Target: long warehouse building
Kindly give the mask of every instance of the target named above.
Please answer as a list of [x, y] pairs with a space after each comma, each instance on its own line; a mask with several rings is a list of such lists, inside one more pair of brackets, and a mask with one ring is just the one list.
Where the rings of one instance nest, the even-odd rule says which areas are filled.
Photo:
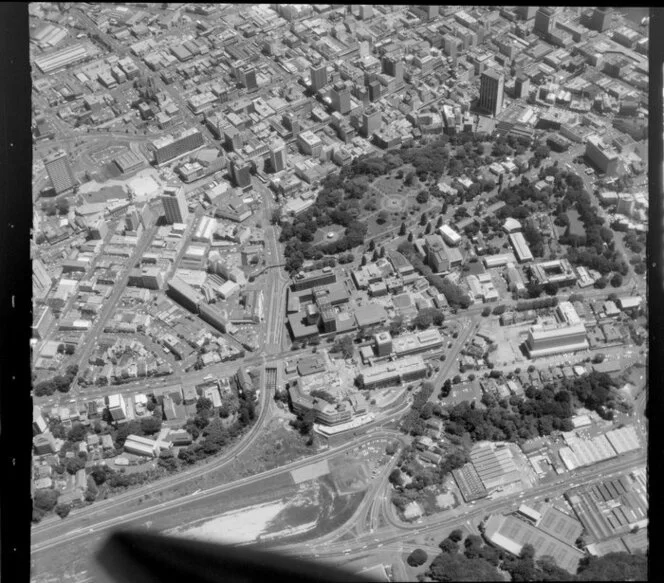
[[43, 73], [47, 74], [55, 71], [59, 69], [73, 64], [92, 56], [90, 51], [84, 44], [78, 43], [54, 52], [36, 57], [34, 61], [36, 65]]

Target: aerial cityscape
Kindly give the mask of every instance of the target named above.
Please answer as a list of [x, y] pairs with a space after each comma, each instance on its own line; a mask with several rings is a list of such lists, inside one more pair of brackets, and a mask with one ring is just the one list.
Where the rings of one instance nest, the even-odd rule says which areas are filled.
[[645, 249], [648, 223], [649, 9], [645, 8], [502, 6], [34, 2], [29, 4], [33, 140], [31, 574], [33, 583], [96, 581], [101, 569], [93, 557], [114, 530], [128, 529], [267, 550], [378, 581], [618, 581], [647, 579], [648, 532], [647, 405], [648, 314]]

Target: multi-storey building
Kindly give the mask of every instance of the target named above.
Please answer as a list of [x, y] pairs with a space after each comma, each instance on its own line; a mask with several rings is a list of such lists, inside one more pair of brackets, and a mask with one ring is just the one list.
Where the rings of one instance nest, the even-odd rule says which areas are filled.
[[230, 168], [231, 170], [231, 175], [235, 185], [240, 188], [245, 188], [251, 185], [251, 166], [249, 162], [236, 158], [231, 160]]
[[504, 87], [504, 77], [502, 74], [492, 70], [487, 70], [482, 73], [481, 78], [480, 89], [479, 108], [488, 112], [495, 116], [502, 110]]
[[295, 276], [291, 285], [291, 289], [294, 291], [300, 291], [336, 282], [336, 274], [329, 268], [322, 268], [324, 269], [312, 271], [307, 273], [301, 272]]
[[585, 154], [593, 163], [598, 168], [607, 175], [610, 176], [617, 174], [619, 155], [611, 147], [605, 144], [599, 136], [590, 136], [586, 142], [586, 149]]
[[534, 31], [544, 36], [550, 35], [556, 27], [556, 21], [557, 9], [550, 7], [540, 7], [537, 11], [535, 17]]
[[66, 152], [60, 151], [46, 158], [44, 161], [45, 168], [50, 179], [56, 195], [71, 191], [77, 185], [77, 181], [74, 175], [67, 156]]
[[586, 336], [586, 330], [583, 322], [571, 325], [560, 325], [554, 324], [550, 325], [538, 324], [530, 327], [528, 336], [525, 342], [525, 348], [530, 358], [534, 358], [540, 356], [547, 356], [564, 352], [574, 352], [588, 349], [589, 345]]
[[314, 91], [318, 91], [327, 85], [328, 80], [327, 75], [327, 67], [323, 62], [317, 66], [311, 67], [310, 73], [311, 79], [311, 86]]
[[348, 114], [350, 112], [351, 104], [351, 97], [350, 88], [344, 83], [336, 83], [331, 90], [330, 95], [333, 109], [344, 115]]
[[203, 146], [204, 142], [203, 136], [199, 130], [195, 128], [190, 128], [177, 135], [166, 136], [157, 139], [152, 142], [155, 152], [155, 161], [158, 166], [167, 163]]
[[286, 169], [287, 163], [286, 145], [282, 139], [274, 139], [270, 145], [270, 160], [273, 171], [278, 172]]
[[364, 111], [362, 115], [362, 124], [361, 129], [363, 137], [369, 137], [381, 129], [382, 121], [382, 114], [380, 110], [372, 107]]
[[370, 389], [379, 388], [410, 381], [416, 380], [426, 376], [427, 370], [427, 366], [423, 359], [419, 356], [412, 356], [393, 361], [388, 362], [363, 369], [360, 375], [360, 380], [361, 386], [365, 389]]
[[165, 217], [168, 224], [179, 223], [185, 223], [189, 213], [185, 195], [184, 188], [180, 185], [167, 185], [164, 190], [161, 199], [163, 205]]
[[125, 400], [121, 394], [112, 394], [107, 397], [107, 406], [109, 413], [111, 417], [114, 421], [121, 421], [126, 420], [127, 416], [127, 409]]

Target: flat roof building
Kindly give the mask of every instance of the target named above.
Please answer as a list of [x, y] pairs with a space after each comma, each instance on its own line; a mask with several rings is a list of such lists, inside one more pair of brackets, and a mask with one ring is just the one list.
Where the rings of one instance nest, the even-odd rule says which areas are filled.
[[542, 356], [547, 356], [564, 352], [575, 352], [588, 349], [589, 345], [586, 336], [586, 331], [584, 323], [579, 323], [572, 325], [544, 325], [540, 324], [531, 326], [525, 344], [526, 350], [530, 358], [534, 358]]
[[515, 254], [517, 258], [520, 263], [528, 262], [533, 260], [533, 256], [523, 235], [520, 231], [515, 233], [511, 233], [509, 236], [510, 241], [514, 249]]
[[158, 166], [162, 165], [181, 157], [205, 145], [202, 133], [196, 128], [191, 127], [176, 135], [170, 135], [155, 139], [152, 143], [155, 153], [155, 161]]
[[525, 544], [531, 544], [535, 550], [535, 559], [546, 555], [553, 557], [557, 565], [569, 572], [575, 574], [581, 559], [585, 556], [583, 552], [570, 544], [565, 543], [546, 532], [525, 521], [519, 519], [514, 516], [505, 516], [496, 514], [490, 516], [485, 523], [484, 532], [485, 537], [493, 544], [517, 556], [519, 555]]
[[585, 154], [593, 163], [596, 167], [608, 176], [612, 176], [617, 173], [618, 167], [619, 156], [614, 149], [605, 144], [599, 136], [595, 135], [589, 137], [586, 142], [586, 149]]
[[73, 190], [78, 183], [75, 177], [70, 164], [67, 153], [63, 151], [59, 151], [44, 159], [44, 165], [56, 194], [57, 195]]
[[448, 225], [442, 225], [439, 229], [440, 234], [448, 245], [455, 246], [461, 241], [461, 235], [458, 233]]
[[425, 331], [413, 334], [402, 335], [392, 339], [392, 351], [399, 357], [418, 353], [433, 349], [442, 347], [443, 343], [443, 339], [438, 330], [434, 328]]
[[428, 368], [426, 364], [422, 358], [418, 356], [413, 356], [368, 367], [362, 370], [359, 376], [362, 387], [366, 389], [372, 389], [384, 387], [420, 379], [426, 375]]
[[479, 108], [488, 112], [493, 116], [497, 115], [502, 110], [504, 89], [504, 77], [502, 74], [492, 70], [488, 70], [483, 72], [481, 76], [480, 87]]
[[168, 224], [181, 223], [185, 222], [189, 214], [184, 188], [180, 185], [169, 185], [164, 188], [164, 192], [161, 196], [161, 200], [164, 210], [165, 217]]
[[323, 268], [323, 269], [312, 271], [307, 273], [303, 272], [298, 273], [293, 279], [291, 286], [291, 291], [299, 291], [325, 285], [336, 282], [336, 274], [329, 268]]
[[549, 261], [537, 263], [531, 266], [532, 275], [537, 282], [541, 285], [549, 283], [559, 286], [564, 286], [573, 284], [577, 280], [577, 276], [568, 259], [557, 259]]

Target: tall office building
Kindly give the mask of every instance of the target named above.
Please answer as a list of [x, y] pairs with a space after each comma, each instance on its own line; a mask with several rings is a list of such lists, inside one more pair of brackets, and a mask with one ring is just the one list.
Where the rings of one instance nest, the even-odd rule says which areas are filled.
[[382, 64], [383, 72], [388, 75], [395, 78], [398, 82], [403, 80], [403, 63], [401, 59], [396, 57], [385, 56], [382, 60]]
[[224, 142], [228, 149], [232, 151], [238, 151], [244, 146], [242, 133], [235, 127], [231, 125], [225, 127], [223, 131]]
[[489, 112], [494, 116], [498, 114], [502, 109], [504, 86], [504, 77], [502, 73], [498, 73], [492, 70], [482, 72], [480, 88], [479, 108]]
[[258, 89], [256, 70], [252, 67], [241, 67], [238, 72], [238, 79], [241, 85], [251, 91]]
[[290, 130], [293, 136], [296, 137], [300, 132], [301, 127], [300, 122], [297, 116], [292, 112], [287, 112], [283, 117], [283, 122], [285, 127]]
[[422, 14], [429, 20], [435, 18], [439, 13], [439, 5], [419, 5], [417, 7]]
[[336, 83], [333, 87], [330, 95], [333, 109], [344, 115], [349, 113], [351, 105], [351, 96], [349, 87], [344, 83]]
[[248, 187], [251, 183], [250, 164], [247, 162], [237, 158], [231, 159], [231, 175], [234, 182], [235, 186], [242, 188]]
[[382, 94], [381, 85], [378, 80], [374, 80], [369, 83], [368, 86], [369, 98], [371, 102], [376, 101], [380, 98]]
[[310, 73], [311, 77], [311, 83], [313, 91], [318, 91], [326, 85], [328, 81], [327, 76], [327, 68], [324, 62], [316, 67], [311, 67]]
[[188, 215], [188, 209], [185, 196], [184, 188], [180, 185], [166, 185], [164, 192], [161, 196], [161, 200], [163, 205], [165, 217], [168, 224], [179, 223], [184, 223]]
[[516, 11], [517, 14], [526, 21], [530, 20], [535, 17], [537, 10], [537, 6], [519, 6]]
[[534, 32], [547, 36], [553, 32], [555, 28], [556, 20], [557, 8], [545, 7], [540, 7], [537, 11], [535, 15]]
[[521, 73], [516, 76], [515, 82], [515, 98], [519, 99], [528, 97], [530, 87], [529, 86], [529, 78]]
[[373, 6], [371, 5], [360, 5], [359, 13], [359, 17], [363, 20], [367, 20], [371, 18], [373, 15]]
[[362, 122], [361, 129], [363, 137], [369, 137], [376, 132], [380, 130], [382, 122], [382, 115], [381, 111], [373, 107], [371, 107], [364, 111], [362, 115]]
[[274, 139], [270, 145], [270, 160], [273, 172], [279, 172], [285, 169], [287, 164], [286, 144], [280, 139]]
[[607, 7], [598, 7], [594, 9], [592, 14], [589, 28], [599, 32], [603, 32], [610, 26], [611, 22], [611, 9]]
[[66, 152], [60, 151], [48, 157], [44, 161], [44, 165], [56, 194], [57, 195], [71, 190], [78, 184], [70, 165]]

